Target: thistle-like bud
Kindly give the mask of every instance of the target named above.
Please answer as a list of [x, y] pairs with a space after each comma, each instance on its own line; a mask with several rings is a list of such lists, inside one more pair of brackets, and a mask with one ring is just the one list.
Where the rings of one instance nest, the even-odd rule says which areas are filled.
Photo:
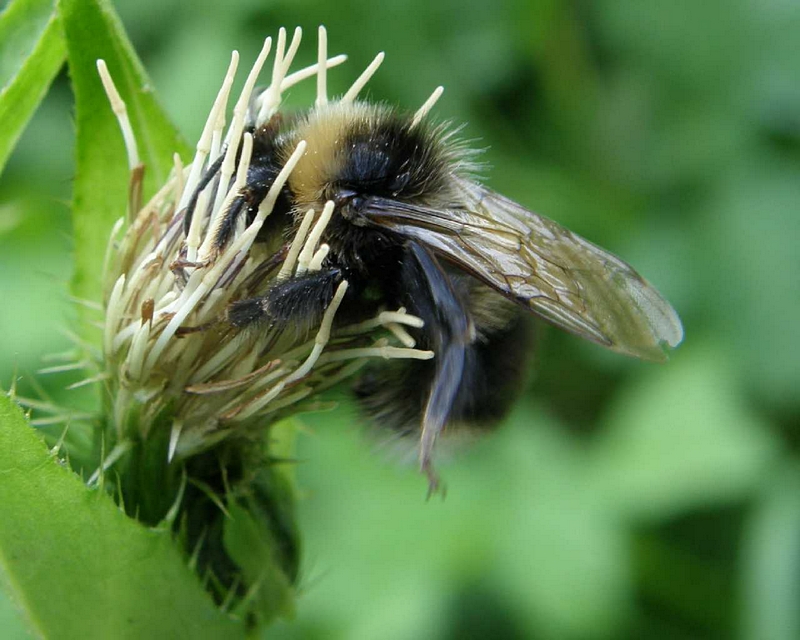
[[[125, 138], [131, 171], [130, 212], [113, 229], [107, 256], [103, 355], [109, 394], [106, 428], [108, 451], [99, 474], [115, 466], [128, 512], [154, 524], [169, 516], [186, 536], [186, 547], [200, 558], [199, 569], [214, 574], [220, 600], [249, 590], [247, 569], [223, 543], [224, 518], [234, 509], [247, 514], [283, 554], [279, 561], [290, 583], [296, 575], [296, 550], [286, 506], [269, 494], [277, 486], [268, 466], [278, 458], [265, 435], [278, 420], [315, 405], [317, 394], [356, 373], [371, 357], [431, 359], [433, 352], [417, 350], [404, 326], [420, 328], [422, 321], [400, 309], [385, 309], [373, 317], [355, 318], [350, 325], [334, 321], [349, 283], [341, 281], [320, 320], [300, 329], [275, 330], [268, 321], [243, 328], [230, 320], [231, 303], [244, 300], [259, 301], [277, 283], [321, 268], [328, 248], [319, 242], [335, 208], [331, 201], [320, 211], [293, 212], [293, 220], [273, 232], [267, 222], [278, 197], [296, 163], [306, 151], [306, 142], [299, 142], [256, 212], [238, 218], [224, 245], [215, 241], [233, 202], [247, 184], [253, 146], [253, 132], [278, 113], [282, 92], [307, 77], [318, 76], [318, 105], [326, 105], [325, 71], [345, 60], [343, 55], [327, 59], [324, 29], [320, 31], [319, 63], [290, 74], [289, 69], [300, 42], [299, 28], [287, 48], [285, 30], [280, 29], [270, 85], [260, 93], [253, 91], [272, 46], [268, 37], [235, 104], [231, 123], [226, 128], [226, 106], [239, 59], [235, 52], [189, 166], [183, 166], [178, 156], [168, 181], [144, 206], [140, 206], [142, 169], [125, 107], [102, 60], [97, 65]], [[381, 54], [342, 99], [352, 100], [381, 62]], [[154, 478], [163, 478], [166, 500], [147, 494], [156, 491]]]
[[[273, 237], [263, 238], [260, 233], [292, 169], [307, 148], [302, 140], [275, 180], [250, 225], [241, 217], [229, 242], [219, 250], [213, 240], [232, 201], [246, 184], [253, 140], [250, 132], [255, 122], [268, 121], [277, 111], [282, 91], [321, 69], [341, 62], [338, 56], [287, 76], [300, 39], [299, 29], [286, 52], [284, 31], [280, 33], [270, 86], [256, 97], [252, 91], [272, 44], [268, 38], [233, 109], [233, 120], [225, 133], [225, 108], [238, 60], [236, 52], [210, 114], [191, 165], [185, 168], [175, 158], [175, 168], [166, 184], [147, 204], [135, 212], [129, 226], [121, 219], [114, 229], [108, 252], [104, 355], [114, 391], [113, 421], [120, 441], [128, 437], [146, 438], [156, 423], [170, 422], [169, 459], [185, 459], [231, 436], [240, 437], [292, 413], [319, 392], [354, 374], [371, 357], [431, 358], [433, 353], [416, 350], [402, 326], [421, 327], [421, 320], [400, 310], [388, 310], [355, 325], [333, 327], [334, 318], [348, 286], [343, 280], [309, 340], [299, 331], [276, 332], [249, 327], [241, 330], [228, 321], [228, 308], [232, 301], [260, 298], [279, 281], [320, 269], [328, 248], [319, 241], [333, 212], [333, 202], [322, 211], [306, 211], [295, 228], [278, 230]], [[115, 105], [112, 79], [101, 63], [100, 69]], [[217, 174], [207, 170], [217, 157], [223, 158]], [[134, 150], [132, 194], [138, 191]], [[191, 202], [194, 214], [189, 225], [183, 219]]]

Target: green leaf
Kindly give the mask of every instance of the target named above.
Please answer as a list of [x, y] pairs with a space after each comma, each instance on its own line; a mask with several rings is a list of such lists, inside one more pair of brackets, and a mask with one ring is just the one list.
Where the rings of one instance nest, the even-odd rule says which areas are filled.
[[[594, 491], [594, 478], [585, 474], [587, 456], [581, 444], [540, 405], [516, 409], [502, 429], [468, 448], [463, 447], [447, 460], [456, 444], [443, 439], [438, 452], [439, 469], [447, 486], [446, 499], [425, 501], [426, 482], [412, 464], [402, 468], [387, 464], [387, 456], [400, 458], [414, 451], [413, 439], [392, 443], [378, 435], [384, 448], [372, 452], [352, 423], [353, 408], [345, 402], [339, 412], [303, 416], [312, 436], [300, 438], [300, 484], [307, 499], [299, 501], [299, 519], [304, 536], [304, 557], [313, 559], [301, 573], [314, 587], [305, 590], [292, 637], [311, 636], [321, 623], [338, 638], [426, 638], [463, 637], [442, 632], [448, 614], [463, 617], [463, 612], [451, 608], [461, 589], [476, 588], [499, 597], [503, 611], [520, 625], [519, 637], [564, 638], [619, 638], [633, 595], [625, 524], [608, 511]], [[321, 570], [316, 559], [329, 557], [335, 549], [335, 560]]]
[[279, 568], [280, 547], [273, 534], [270, 519], [254, 500], [249, 500], [246, 507], [236, 501], [228, 504], [229, 518], [225, 519], [224, 532], [224, 544], [231, 557], [241, 569], [245, 584], [252, 590], [251, 594], [245, 597], [244, 607], [260, 618], [260, 624], [266, 624], [276, 616], [291, 616], [294, 610], [294, 593], [290, 578]]
[[757, 638], [761, 640], [790, 640], [800, 637], [800, 610], [797, 605], [797, 596], [800, 592], [800, 468], [794, 461], [778, 468], [767, 484], [767, 491], [750, 518], [744, 537], [742, 588], [743, 638]]
[[[72, 293], [79, 298], [97, 300], [101, 299], [103, 258], [113, 224], [126, 213], [129, 178], [126, 153], [117, 121], [110, 107], [96, 68], [96, 60], [104, 59], [117, 88], [126, 105], [138, 146], [140, 159], [146, 166], [144, 193], [146, 199], [164, 182], [172, 165], [173, 152], [178, 152], [187, 161], [189, 149], [155, 98], [152, 86], [111, 4], [106, 0], [58, 0], [67, 46], [67, 56], [76, 104], [76, 174], [72, 206], [75, 241], [75, 270], [72, 285]], [[91, 332], [84, 322], [84, 336]]]
[[592, 451], [590, 471], [594, 476], [598, 493], [623, 513], [636, 519], [659, 519], [693, 508], [738, 500], [750, 494], [756, 489], [764, 471], [774, 462], [779, 448], [766, 423], [745, 403], [729, 360], [719, 347], [700, 344], [685, 344], [664, 367], [652, 367], [619, 395], [607, 418], [608, 426]]
[[14, 0], [0, 15], [0, 94], [0, 172], [34, 112], [44, 97], [53, 79], [61, 67], [65, 57], [65, 45], [60, 23], [54, 9], [54, 0]]
[[244, 638], [243, 625], [224, 616], [210, 600], [167, 532], [147, 529], [124, 515], [104, 492], [89, 489], [47, 449], [38, 435], [27, 424], [21, 412], [7, 396], [0, 396], [0, 539], [0, 577], [37, 636], [67, 638]]
[[228, 495], [227, 505], [229, 516], [224, 522], [223, 544], [227, 553], [240, 569], [243, 578], [242, 583], [249, 592], [235, 610], [243, 615], [246, 610], [249, 619], [253, 615], [260, 625], [267, 624], [277, 616], [289, 618], [294, 615], [295, 590], [293, 585], [297, 582], [299, 566], [299, 534], [295, 520], [295, 499], [293, 463], [282, 463], [277, 460], [291, 460], [294, 455], [295, 432], [299, 423], [291, 417], [270, 427], [269, 456], [277, 461], [261, 468], [242, 496]]

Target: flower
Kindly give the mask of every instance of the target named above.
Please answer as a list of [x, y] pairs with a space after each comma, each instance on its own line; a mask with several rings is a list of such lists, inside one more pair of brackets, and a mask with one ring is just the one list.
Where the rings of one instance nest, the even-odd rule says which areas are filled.
[[[118, 443], [149, 436], [153, 428], [170, 428], [168, 459], [183, 460], [232, 437], [259, 437], [265, 426], [310, 405], [315, 394], [355, 374], [371, 357], [431, 359], [433, 352], [413, 349], [414, 341], [402, 326], [421, 327], [422, 321], [401, 309], [387, 310], [356, 324], [334, 327], [333, 321], [348, 284], [341, 282], [312, 339], [298, 339], [297, 331], [278, 336], [250, 328], [241, 330], [225, 320], [231, 301], [256, 298], [285, 278], [320, 269], [328, 248], [319, 242], [333, 209], [332, 203], [322, 211], [307, 211], [288, 242], [281, 234], [255, 241], [289, 175], [307, 147], [300, 141], [249, 226], [241, 220], [226, 248], [217, 251], [211, 242], [225, 212], [246, 182], [253, 140], [247, 129], [268, 121], [279, 110], [282, 92], [302, 80], [317, 75], [318, 104], [326, 102], [326, 70], [344, 61], [344, 55], [327, 59], [325, 31], [320, 29], [319, 64], [288, 74], [302, 35], [298, 27], [287, 49], [285, 29], [279, 32], [270, 85], [254, 95], [256, 81], [273, 45], [268, 37], [235, 104], [231, 123], [226, 130], [225, 109], [239, 60], [235, 51], [189, 167], [183, 167], [177, 155], [170, 179], [148, 203], [139, 209], [136, 202], [141, 180], [136, 143], [123, 104], [102, 61], [97, 65], [125, 138], [132, 175], [131, 199], [134, 210], [129, 224], [122, 218], [113, 229], [106, 264], [107, 294], [105, 302], [104, 358], [113, 400], [113, 421]], [[381, 53], [342, 99], [351, 101], [381, 63]], [[184, 216], [193, 197], [197, 202], [186, 234]], [[220, 157], [219, 178], [203, 174]]]
[[[292, 590], [298, 574], [298, 541], [293, 519], [293, 494], [283, 464], [291, 453], [282, 447], [274, 427], [285, 417], [319, 406], [318, 394], [357, 373], [372, 357], [431, 359], [434, 353], [417, 349], [405, 327], [422, 328], [423, 321], [401, 309], [385, 309], [373, 316], [333, 323], [349, 283], [342, 281], [321, 317], [306, 330], [273, 331], [259, 326], [243, 328], [228, 319], [232, 302], [257, 299], [283, 280], [320, 269], [329, 249], [319, 242], [334, 210], [331, 201], [319, 211], [311, 209], [285, 229], [264, 228], [283, 185], [307, 147], [300, 140], [250, 222], [241, 219], [222, 248], [213, 242], [223, 218], [247, 180], [253, 145], [252, 131], [279, 113], [282, 91], [305, 79], [317, 76], [317, 105], [326, 105], [326, 70], [343, 62], [344, 56], [327, 57], [326, 32], [320, 27], [318, 64], [289, 74], [302, 35], [299, 27], [287, 48], [286, 30], [279, 31], [269, 87], [258, 93], [253, 88], [273, 45], [268, 37], [235, 104], [231, 123], [226, 127], [226, 108], [239, 58], [235, 51], [189, 166], [184, 166], [176, 153], [172, 174], [147, 204], [140, 204], [143, 172], [127, 110], [102, 59], [97, 66], [125, 140], [131, 174], [128, 215], [114, 225], [106, 254], [102, 372], [107, 391], [105, 413], [101, 420], [101, 461], [89, 484], [112, 472], [117, 476], [117, 498], [127, 513], [145, 523], [170, 529], [217, 601], [224, 606], [236, 605], [254, 624], [291, 609]], [[380, 53], [341, 100], [353, 100], [383, 60]], [[442, 90], [438, 90], [416, 115], [423, 118]]]

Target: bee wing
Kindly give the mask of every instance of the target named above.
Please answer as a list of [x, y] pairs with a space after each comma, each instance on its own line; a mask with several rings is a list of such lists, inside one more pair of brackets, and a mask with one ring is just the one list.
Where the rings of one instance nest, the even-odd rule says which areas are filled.
[[372, 223], [423, 243], [440, 256], [555, 325], [618, 352], [650, 360], [666, 360], [665, 347], [676, 347], [684, 337], [681, 322], [671, 305], [627, 263], [554, 222], [528, 210], [501, 195], [474, 183], [458, 179], [464, 208], [440, 210], [387, 200], [377, 200], [366, 214]]

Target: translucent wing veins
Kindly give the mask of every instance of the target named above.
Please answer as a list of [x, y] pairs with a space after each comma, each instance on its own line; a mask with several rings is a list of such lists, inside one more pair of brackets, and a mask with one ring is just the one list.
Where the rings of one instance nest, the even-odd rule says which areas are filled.
[[676, 347], [683, 338], [683, 330], [676, 312], [660, 294], [625, 262], [552, 221], [535, 213], [480, 185], [457, 178], [461, 206], [444, 210], [380, 199], [373, 202], [367, 215], [376, 224], [423, 243], [437, 254], [555, 325], [621, 353], [652, 360], [665, 360], [664, 347]]

